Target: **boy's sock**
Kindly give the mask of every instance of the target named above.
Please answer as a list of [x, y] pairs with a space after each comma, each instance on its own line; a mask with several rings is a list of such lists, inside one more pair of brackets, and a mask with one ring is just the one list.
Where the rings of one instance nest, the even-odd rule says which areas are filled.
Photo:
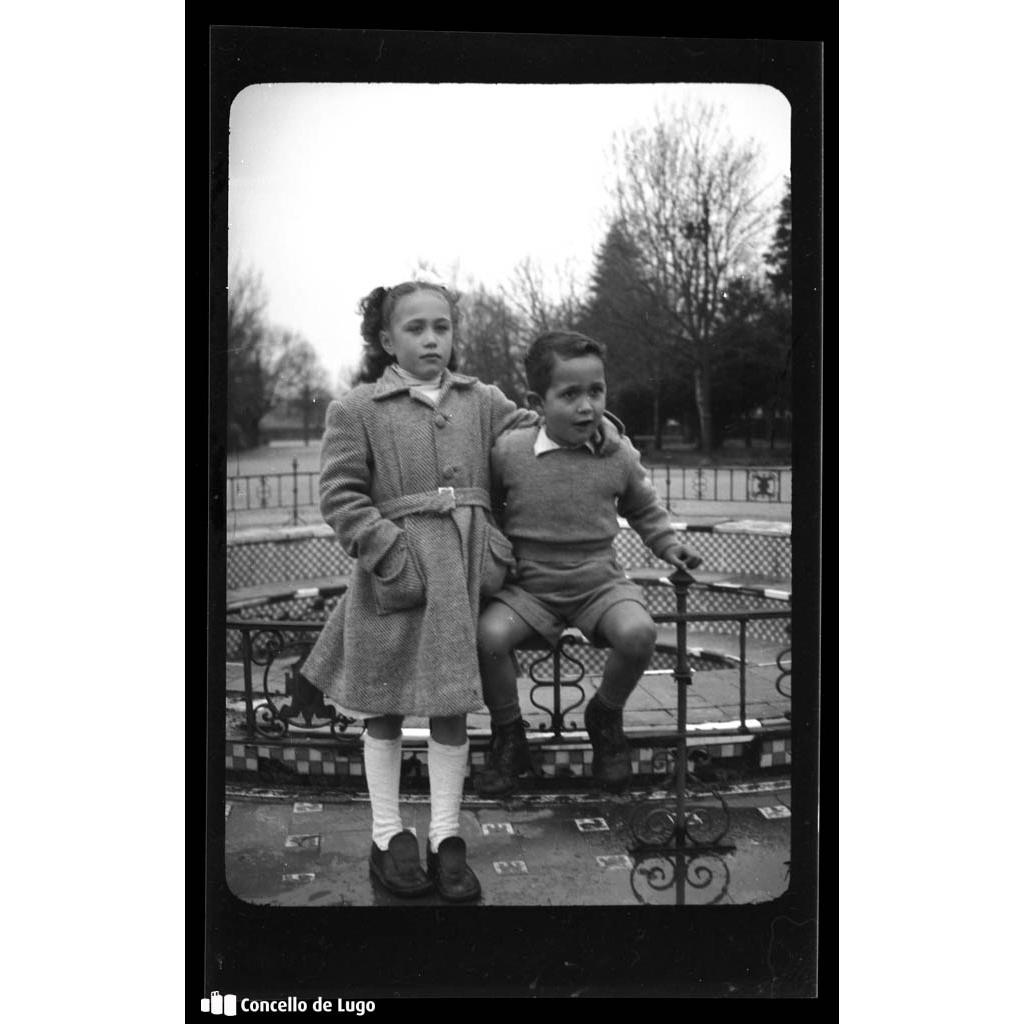
[[595, 694], [599, 704], [610, 710], [622, 710], [631, 694], [633, 687], [624, 688], [620, 685], [610, 685], [607, 680], [603, 680]]
[[517, 670], [512, 656], [505, 656], [507, 660], [483, 663], [481, 667], [484, 700], [491, 718], [492, 725], [509, 725], [522, 717], [518, 696]]
[[366, 733], [363, 748], [365, 772], [371, 802], [373, 843], [382, 851], [387, 851], [390, 840], [403, 830], [399, 802], [399, 794], [401, 767], [401, 737], [390, 739], [377, 739]]
[[514, 702], [505, 704], [503, 706], [492, 708], [488, 708], [490, 714], [492, 726], [499, 726], [510, 725], [519, 720], [522, 716], [520, 706], [517, 699]]
[[431, 736], [428, 740], [428, 773], [430, 792], [431, 815], [429, 829], [429, 850], [436, 852], [443, 839], [459, 835], [459, 814], [462, 801], [464, 780], [469, 748], [469, 740], [458, 746], [450, 746], [439, 743]]

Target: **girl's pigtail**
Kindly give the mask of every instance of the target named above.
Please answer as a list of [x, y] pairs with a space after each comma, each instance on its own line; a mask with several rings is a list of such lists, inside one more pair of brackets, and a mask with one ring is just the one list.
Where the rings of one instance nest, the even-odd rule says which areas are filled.
[[363, 383], [376, 381], [393, 358], [384, 351], [380, 341], [380, 334], [385, 325], [384, 318], [384, 306], [390, 289], [380, 286], [361, 299], [358, 305], [358, 312], [362, 314], [361, 333], [364, 343], [363, 356], [357, 380]]

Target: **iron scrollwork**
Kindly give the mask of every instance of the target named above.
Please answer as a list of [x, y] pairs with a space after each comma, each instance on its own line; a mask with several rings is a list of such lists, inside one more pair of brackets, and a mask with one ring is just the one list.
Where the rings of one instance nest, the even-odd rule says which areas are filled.
[[776, 657], [776, 665], [779, 670], [779, 675], [776, 680], [775, 685], [776, 690], [783, 696], [787, 698], [791, 698], [791, 688], [784, 688], [784, 680], [791, 680], [792, 658], [792, 648], [790, 647], [778, 653]]
[[[549, 649], [529, 664], [528, 675], [532, 683], [529, 696], [533, 706], [551, 716], [551, 730], [556, 738], [560, 737], [566, 725], [566, 715], [583, 705], [586, 695], [581, 683], [586, 673], [585, 665], [566, 649], [578, 642], [572, 634], [561, 637], [556, 647]], [[552, 687], [552, 707], [541, 704], [534, 695], [542, 687]], [[564, 709], [561, 703], [562, 689], [571, 687], [577, 691], [579, 697]], [[540, 673], [550, 660], [552, 669], [550, 678], [543, 678]], [[567, 662], [571, 667], [572, 677], [566, 678], [564, 674]], [[569, 722], [568, 727], [574, 730], [578, 728], [576, 722]], [[544, 731], [544, 722], [537, 727]]]
[[779, 496], [780, 474], [776, 471], [756, 471], [748, 470], [748, 500], [777, 501]]
[[[254, 707], [256, 729], [262, 735], [275, 738], [283, 738], [291, 729], [313, 732], [327, 727], [332, 737], [337, 738], [357, 721], [341, 714], [338, 709], [324, 700], [323, 693], [303, 676], [301, 669], [313, 645], [313, 639], [300, 633], [272, 628], [262, 628], [253, 635], [250, 645], [250, 657], [252, 664], [263, 668], [263, 701]], [[284, 702], [270, 688], [270, 675], [275, 662], [290, 651], [298, 655], [286, 668]]]
[[647, 904], [661, 901], [646, 898], [641, 889], [642, 884], [656, 894], [675, 889], [675, 904], [715, 905], [727, 897], [731, 876], [728, 863], [720, 852], [712, 850], [678, 849], [637, 851], [633, 855], [634, 863], [630, 876], [631, 889], [638, 902]]

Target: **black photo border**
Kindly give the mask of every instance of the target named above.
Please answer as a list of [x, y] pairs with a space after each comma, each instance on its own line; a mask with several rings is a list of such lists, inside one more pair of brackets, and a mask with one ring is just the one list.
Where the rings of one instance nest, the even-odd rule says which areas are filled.
[[[205, 637], [208, 700], [203, 824], [206, 872], [202, 905], [204, 956], [188, 958], [186, 994], [190, 1001], [220, 990], [260, 998], [337, 998], [561, 996], [814, 997], [819, 969], [820, 657], [823, 274], [823, 44], [817, 41], [634, 36], [375, 30], [206, 25], [191, 34], [188, 56], [206, 75], [207, 146], [189, 142], [191, 169], [203, 147], [207, 157], [207, 359], [198, 378], [207, 378]], [[793, 777], [791, 889], [767, 905], [699, 908], [415, 908], [264, 908], [232, 896], [224, 879], [224, 664], [226, 363], [228, 123], [231, 101], [248, 84], [267, 82], [738, 82], [771, 85], [785, 94], [792, 108], [794, 489], [793, 506]], [[198, 849], [198, 814], [189, 817], [188, 856]], [[190, 281], [190, 324], [201, 284]], [[188, 109], [191, 121], [202, 117], [198, 102]]]

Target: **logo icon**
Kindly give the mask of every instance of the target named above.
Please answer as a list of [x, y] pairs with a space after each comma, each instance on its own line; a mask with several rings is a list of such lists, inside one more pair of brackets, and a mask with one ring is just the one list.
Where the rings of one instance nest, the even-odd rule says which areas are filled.
[[223, 998], [219, 992], [213, 991], [209, 999], [205, 998], [201, 1000], [201, 1006], [202, 1012], [208, 1012], [214, 1014], [221, 1014], [229, 1016], [233, 1016], [237, 1014], [237, 997], [232, 994], [223, 995]]

